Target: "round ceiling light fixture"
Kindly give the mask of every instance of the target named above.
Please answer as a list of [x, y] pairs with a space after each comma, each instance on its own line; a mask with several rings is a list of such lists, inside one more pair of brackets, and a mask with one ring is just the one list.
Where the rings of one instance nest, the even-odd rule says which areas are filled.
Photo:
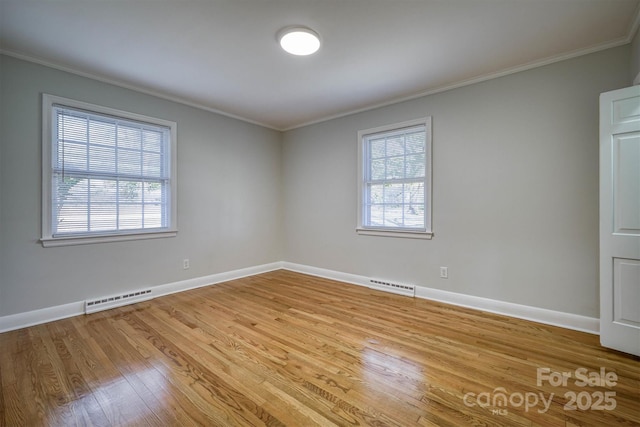
[[305, 27], [286, 27], [278, 33], [278, 39], [281, 46], [288, 53], [301, 56], [309, 55], [315, 53], [320, 47], [320, 39], [317, 33], [310, 29]]

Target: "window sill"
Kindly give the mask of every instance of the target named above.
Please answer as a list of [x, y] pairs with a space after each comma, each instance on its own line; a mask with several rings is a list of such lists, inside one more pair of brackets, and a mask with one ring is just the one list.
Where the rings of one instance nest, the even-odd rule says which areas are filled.
[[52, 247], [78, 245], [101, 243], [150, 239], [174, 237], [178, 235], [176, 230], [153, 232], [145, 233], [119, 234], [110, 235], [88, 236], [49, 237], [39, 239], [43, 247]]
[[387, 237], [408, 238], [417, 239], [425, 239], [429, 240], [433, 238], [433, 232], [406, 231], [395, 230], [381, 229], [371, 229], [357, 228], [356, 230], [357, 234], [362, 235], [376, 236]]

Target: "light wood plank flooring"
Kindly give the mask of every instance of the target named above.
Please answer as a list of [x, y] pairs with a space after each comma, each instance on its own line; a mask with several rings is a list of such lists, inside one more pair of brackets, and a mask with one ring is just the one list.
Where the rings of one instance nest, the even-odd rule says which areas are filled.
[[[461, 426], [468, 425], [531, 426], [640, 426], [640, 359], [600, 347], [597, 336], [452, 306], [373, 291], [369, 289], [281, 270], [160, 298], [134, 305], [0, 334], [0, 423], [4, 426], [191, 426], [278, 426]], [[602, 368], [610, 386], [581, 386], [580, 377], [600, 375]], [[552, 385], [567, 371], [566, 385]], [[546, 376], [538, 383], [538, 368]]]

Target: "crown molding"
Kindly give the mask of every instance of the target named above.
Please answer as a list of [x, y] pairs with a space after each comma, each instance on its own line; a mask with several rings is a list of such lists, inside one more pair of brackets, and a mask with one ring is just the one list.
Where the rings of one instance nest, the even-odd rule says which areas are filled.
[[395, 98], [366, 106], [361, 108], [349, 109], [342, 112], [287, 127], [280, 127], [261, 122], [221, 110], [184, 98], [105, 76], [29, 55], [18, 52], [0, 48], [0, 53], [12, 57], [95, 80], [181, 104], [280, 132], [284, 132], [364, 112], [452, 90], [506, 76], [578, 57], [621, 46], [631, 42], [640, 28], [640, 4], [639, 4], [625, 36], [611, 41], [545, 58], [495, 72], [485, 74], [422, 91], [406, 96]]
[[283, 130], [274, 126], [234, 114], [198, 103], [192, 101], [185, 98], [150, 89], [142, 86], [126, 82], [99, 74], [85, 71], [78, 68], [60, 64], [54, 61], [44, 59], [11, 50], [0, 48], [0, 54], [40, 65], [61, 71], [67, 72], [76, 75], [141, 93], [159, 98], [220, 115], [273, 130], [282, 131]]
[[[489, 73], [419, 92], [411, 95], [393, 99], [361, 108], [347, 111], [297, 125], [282, 129], [282, 131], [288, 131], [364, 112], [440, 93], [514, 74], [574, 58], [621, 46], [631, 43], [632, 37], [626, 36], [621, 38], [608, 42], [581, 49], [545, 58], [495, 72]], [[640, 15], [636, 14], [635, 27], [637, 31]]]

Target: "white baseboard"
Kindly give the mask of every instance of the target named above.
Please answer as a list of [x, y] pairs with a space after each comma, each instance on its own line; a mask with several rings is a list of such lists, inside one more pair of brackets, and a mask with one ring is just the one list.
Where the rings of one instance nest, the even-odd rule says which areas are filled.
[[197, 288], [255, 275], [271, 271], [277, 270], [282, 268], [282, 262], [273, 262], [275, 263], [266, 264], [225, 272], [185, 280], [157, 286], [153, 287], [153, 291], [154, 297], [162, 296]]
[[[513, 303], [474, 296], [429, 288], [421, 286], [416, 286], [416, 297], [489, 312], [541, 323], [594, 334], [599, 334], [599, 319], [590, 317]], [[293, 271], [367, 287], [380, 290], [385, 290], [370, 285], [368, 277], [287, 262], [282, 262], [282, 268]]]
[[70, 303], [21, 313], [0, 317], [0, 333], [23, 328], [49, 322], [79, 315], [84, 313], [84, 301]]
[[599, 319], [585, 316], [524, 305], [463, 294], [422, 287], [416, 287], [416, 297], [442, 302], [455, 305], [508, 316], [569, 329], [595, 334], [599, 334]]
[[[599, 334], [599, 319], [573, 314], [501, 301], [418, 286], [416, 286], [416, 297], [427, 299], [532, 321], [595, 334]], [[387, 290], [370, 283], [370, 278], [364, 276], [287, 262], [272, 263], [199, 277], [152, 287], [153, 293], [153, 298], [179, 292], [281, 269], [293, 271], [384, 291]], [[12, 315], [0, 317], [0, 333], [84, 314], [84, 301], [70, 303]]]
[[369, 287], [369, 280], [367, 277], [353, 274], [340, 272], [332, 270], [326, 269], [288, 262], [282, 262], [282, 269], [311, 275], [338, 281]]
[[[187, 290], [215, 284], [227, 281], [280, 269], [283, 267], [281, 261], [272, 263], [204, 276], [171, 283], [151, 287], [153, 298]], [[80, 301], [62, 305], [50, 307], [12, 315], [0, 317], [0, 333], [58, 320], [74, 316], [85, 314], [85, 301]], [[125, 305], [128, 303], [124, 303], [120, 305]]]

